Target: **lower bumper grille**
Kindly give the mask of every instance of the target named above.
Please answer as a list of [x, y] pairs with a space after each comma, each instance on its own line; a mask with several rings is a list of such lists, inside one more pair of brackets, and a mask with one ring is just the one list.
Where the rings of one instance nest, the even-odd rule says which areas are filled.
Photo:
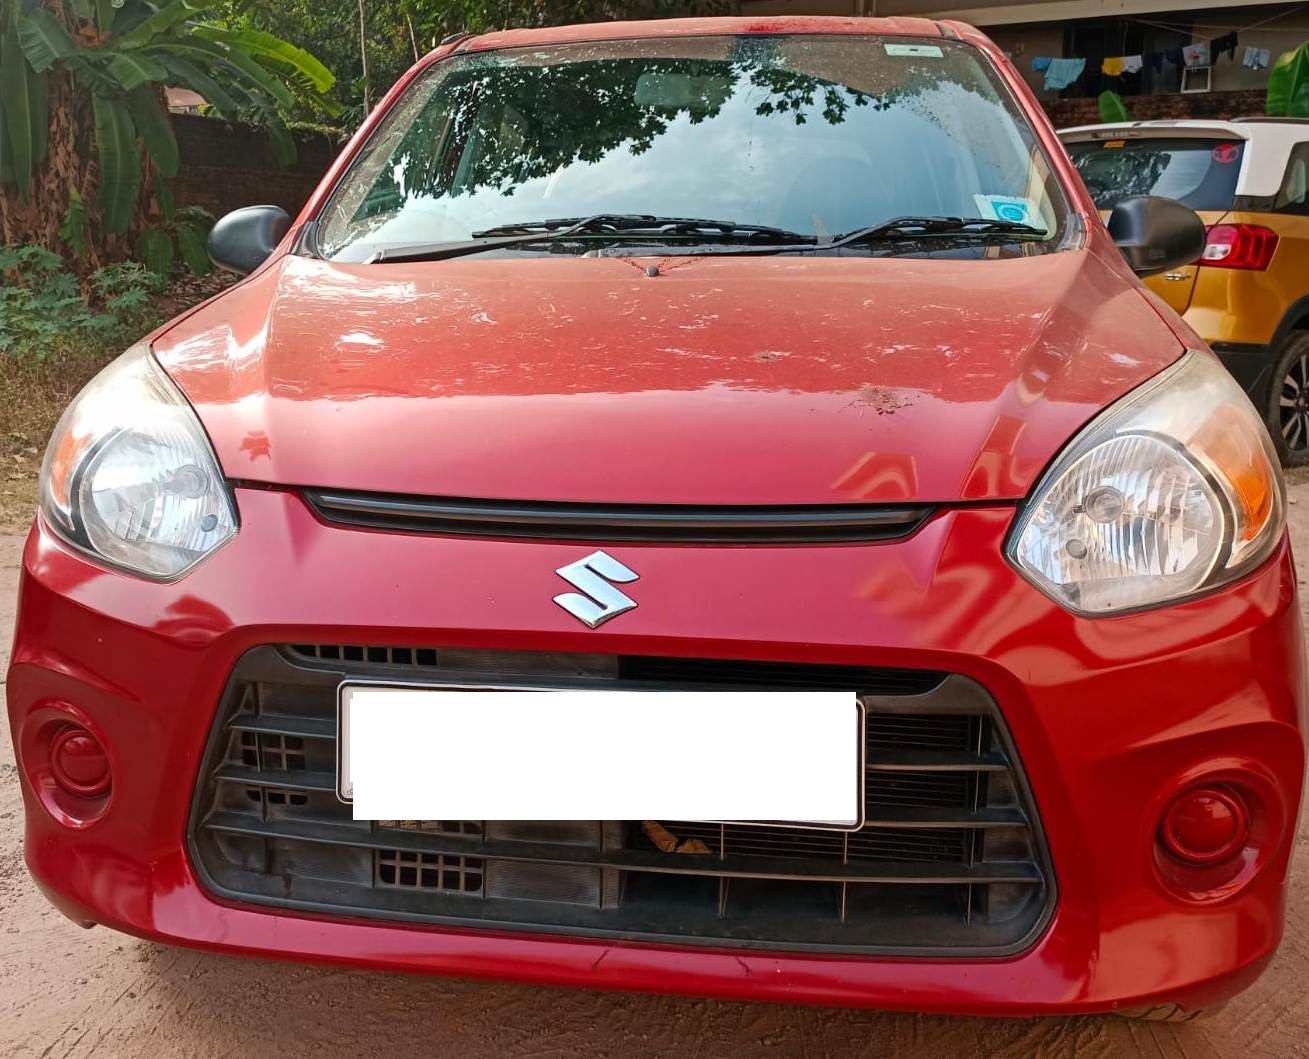
[[[195, 796], [190, 838], [193, 857], [208, 887], [230, 899], [351, 915], [694, 943], [877, 953], [996, 955], [1018, 950], [1035, 938], [1053, 905], [1053, 882], [1034, 809], [998, 708], [979, 685], [963, 677], [918, 671], [704, 660], [314, 645], [254, 648], [238, 661], [223, 697]], [[778, 687], [855, 690], [866, 709], [866, 825], [856, 831], [675, 821], [357, 821], [335, 795], [335, 691], [342, 679], [433, 680], [583, 687], [774, 689]], [[679, 747], [669, 772], [696, 766], [693, 747]]]

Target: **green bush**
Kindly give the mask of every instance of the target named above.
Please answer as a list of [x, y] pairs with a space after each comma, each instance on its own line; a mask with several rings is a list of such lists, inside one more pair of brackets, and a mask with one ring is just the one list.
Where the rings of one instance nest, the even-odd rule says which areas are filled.
[[43, 360], [54, 354], [81, 352], [129, 342], [150, 328], [155, 312], [152, 296], [162, 289], [163, 279], [143, 265], [133, 262], [108, 266], [90, 275], [88, 289], [81, 288], [58, 255], [38, 246], [0, 246], [0, 354]]

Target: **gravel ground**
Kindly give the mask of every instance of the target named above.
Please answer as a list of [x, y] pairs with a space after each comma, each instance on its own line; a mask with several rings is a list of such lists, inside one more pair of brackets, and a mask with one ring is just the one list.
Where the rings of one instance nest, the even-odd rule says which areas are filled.
[[[303, 1055], [574, 1056], [890, 1056], [989, 1055], [1203, 1057], [1309, 1056], [1309, 881], [1303, 879], [1307, 832], [1300, 830], [1295, 888], [1285, 942], [1269, 972], [1212, 1020], [1178, 1026], [1130, 1022], [1110, 1017], [1027, 1020], [979, 1020], [607, 994], [295, 966], [214, 956], [156, 945], [98, 928], [84, 932], [47, 906], [23, 868], [19, 787], [5, 720], [0, 714], [0, 936], [0, 1056], [56, 1058], [79, 1056], [299, 1056]], [[0, 535], [0, 679], [7, 663], [21, 538]], [[1292, 527], [1299, 555], [1309, 557], [1309, 481], [1308, 477], [1292, 487]]]

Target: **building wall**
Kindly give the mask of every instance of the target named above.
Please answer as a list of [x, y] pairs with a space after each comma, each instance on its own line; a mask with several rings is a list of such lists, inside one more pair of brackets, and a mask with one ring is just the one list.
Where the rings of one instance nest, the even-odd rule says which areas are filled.
[[[1240, 38], [1235, 59], [1219, 58], [1212, 71], [1212, 91], [1221, 92], [1266, 88], [1268, 72], [1245, 69], [1241, 62], [1246, 46], [1269, 49], [1271, 60], [1309, 40], [1309, 2], [1299, 3], [1299, 9], [1288, 3], [1251, 3], [1214, 6], [1214, 0], [1193, 0], [1194, 6], [1164, 10], [1179, 0], [1003, 0], [999, 4], [972, 0], [743, 0], [743, 14], [861, 14], [951, 17], [961, 12], [986, 32], [1013, 58], [1017, 67], [1043, 101], [1058, 99], [1059, 93], [1045, 93], [1042, 75], [1031, 70], [1031, 60], [1037, 56], [1062, 57], [1068, 18], [1021, 21], [1023, 7], [1031, 7], [1035, 19], [1050, 12], [1070, 10], [1116, 17], [1137, 17], [1159, 22], [1192, 21], [1194, 39], [1213, 39], [1236, 29]], [[1241, 28], [1277, 15], [1273, 22], [1251, 29]]]
[[309, 197], [341, 146], [322, 133], [298, 136], [298, 161], [290, 167], [278, 166], [269, 153], [266, 137], [260, 130], [200, 116], [174, 114], [172, 120], [181, 158], [180, 173], [171, 186], [178, 204], [203, 206], [216, 217], [239, 207], [260, 204], [278, 205], [294, 215]]

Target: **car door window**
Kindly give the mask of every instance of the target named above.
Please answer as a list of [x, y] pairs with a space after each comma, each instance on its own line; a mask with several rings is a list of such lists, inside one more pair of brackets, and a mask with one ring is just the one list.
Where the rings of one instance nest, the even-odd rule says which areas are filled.
[[1309, 141], [1296, 145], [1292, 150], [1282, 187], [1274, 204], [1274, 212], [1302, 215], [1309, 215]]

